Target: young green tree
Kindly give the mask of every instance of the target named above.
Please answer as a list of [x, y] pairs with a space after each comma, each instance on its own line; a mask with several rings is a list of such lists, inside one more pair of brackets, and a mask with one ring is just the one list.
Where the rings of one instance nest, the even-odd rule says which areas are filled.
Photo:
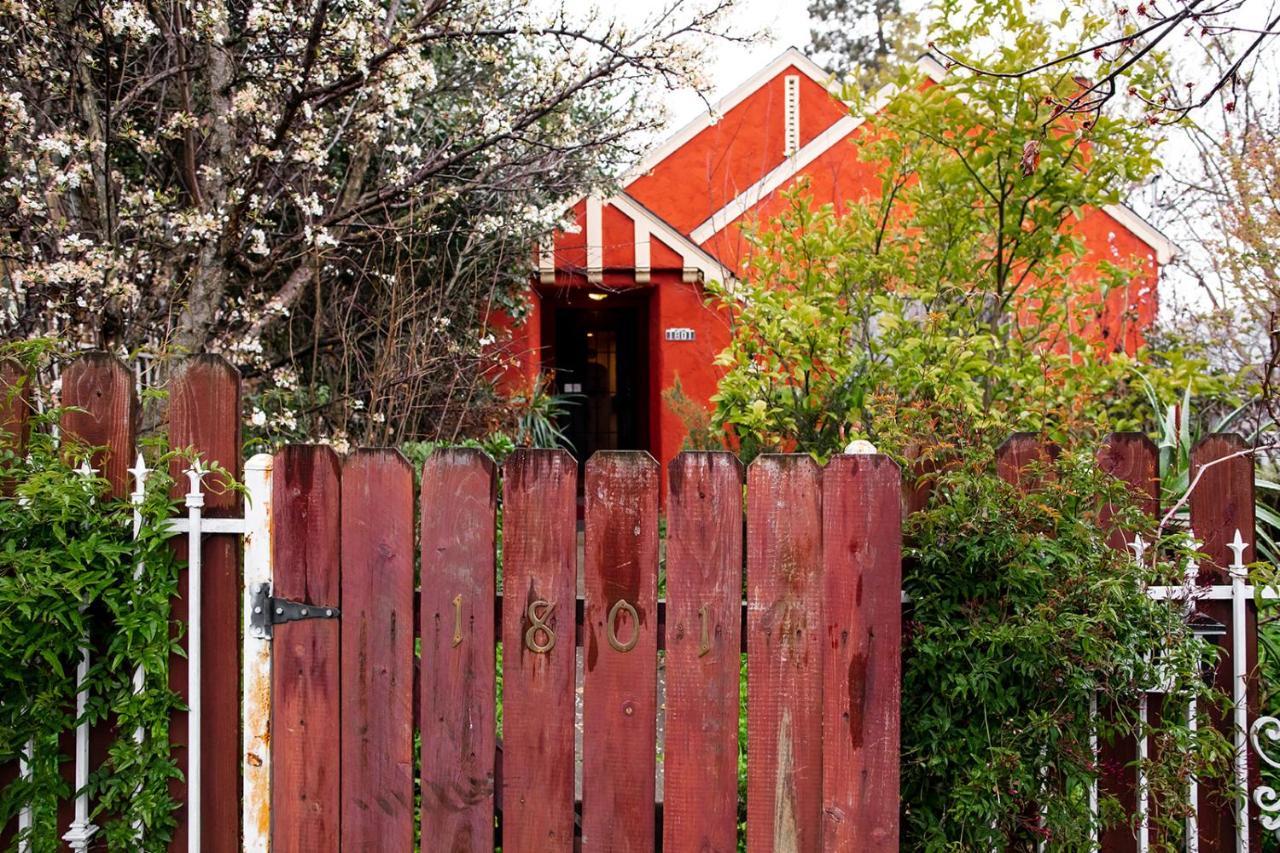
[[[1136, 315], [1105, 316], [1110, 294], [1134, 290], [1139, 279], [1154, 283], [1147, 259], [1120, 257], [1088, 261], [1079, 223], [1093, 210], [1122, 200], [1124, 192], [1154, 169], [1156, 138], [1130, 121], [1104, 115], [1068, 128], [1049, 120], [1079, 84], [1048, 73], [1008, 82], [954, 70], [937, 86], [906, 70], [898, 76], [899, 95], [870, 119], [858, 139], [859, 157], [879, 168], [878, 190], [843, 210], [813, 206], [798, 187], [778, 221], [756, 227], [745, 282], [723, 300], [735, 317], [735, 335], [719, 361], [728, 370], [715, 398], [717, 424], [731, 430], [746, 452], [794, 448], [824, 457], [853, 435], [883, 442], [868, 401], [887, 392], [901, 404], [940, 405], [995, 433], [1028, 428], [1064, 435], [1083, 422], [1102, 429], [1132, 426], [1122, 395], [1137, 362], [1116, 337], [1138, 338]], [[1022, 65], [1065, 37], [1017, 3], [980, 3], [972, 10], [947, 2], [941, 8], [951, 40], [976, 44], [992, 20], [1006, 33], [987, 61]], [[1184, 385], [1196, 366], [1176, 361], [1156, 381]]]
[[[903, 674], [904, 850], [1034, 849], [1042, 841], [1057, 849], [1088, 849], [1091, 831], [1130, 819], [1104, 794], [1097, 815], [1089, 809], [1089, 790], [1101, 775], [1090, 749], [1092, 701], [1113, 708], [1102, 739], [1137, 733], [1136, 697], [1152, 683], [1151, 653], [1158, 649], [1176, 676], [1173, 692], [1219, 702], [1199, 678], [1199, 664], [1211, 653], [1190, 634], [1180, 610], [1148, 598], [1144, 585], [1177, 582], [1190, 554], [1186, 538], [1163, 541], [1143, 566], [1107, 546], [1108, 523], [1150, 536], [1151, 520], [1129, 511], [1103, 522], [1099, 506], [1124, 504], [1121, 486], [1097, 471], [1092, 440], [1107, 431], [1144, 426], [1147, 388], [1162, 399], [1187, 389], [1220, 393], [1231, 385], [1178, 353], [1124, 347], [1140, 339], [1137, 317], [1107, 307], [1117, 290], [1138, 299], [1140, 283], [1154, 284], [1148, 259], [1088, 254], [1080, 225], [1091, 211], [1117, 201], [1155, 168], [1156, 139], [1137, 123], [1106, 115], [1072, 123], [1057, 115], [1081, 83], [1049, 73], [1008, 81], [953, 69], [938, 86], [905, 71], [898, 78], [899, 94], [859, 132], [859, 157], [878, 168], [879, 187], [842, 210], [814, 204], [803, 186], [792, 188], [782, 215], [749, 231], [750, 251], [742, 282], [716, 290], [734, 323], [712, 419], [745, 454], [796, 450], [823, 459], [864, 437], [932, 485], [924, 510], [909, 516], [904, 586], [911, 596]], [[1068, 21], [1043, 22], [1018, 0], [964, 5], [945, 0], [939, 10], [951, 42], [990, 47], [984, 62], [1021, 68], [1082, 33]], [[1191, 732], [1173, 717], [1146, 731], [1159, 748], [1145, 768], [1167, 824], [1160, 843], [1177, 844], [1188, 775], [1207, 780], [1222, 772], [1229, 751], [1216, 731]], [[1025, 493], [995, 476], [994, 448], [1014, 430], [1032, 430], [1062, 446], [1061, 458], [1038, 473], [1041, 486]]]

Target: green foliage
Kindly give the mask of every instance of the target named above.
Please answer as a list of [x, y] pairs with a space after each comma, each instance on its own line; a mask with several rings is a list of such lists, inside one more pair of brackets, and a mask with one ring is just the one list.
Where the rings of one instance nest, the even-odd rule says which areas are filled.
[[568, 447], [569, 443], [560, 425], [566, 420], [568, 409], [582, 395], [572, 394], [557, 394], [550, 390], [554, 384], [554, 375], [548, 372], [541, 374], [533, 380], [528, 389], [512, 395], [507, 401], [515, 420], [513, 440], [515, 445], [542, 448]]
[[[1155, 169], [1155, 140], [1131, 122], [1102, 116], [1074, 127], [1045, 124], [1077, 84], [1052, 74], [1034, 74], [1008, 82], [952, 69], [942, 85], [925, 84], [913, 69], [900, 72], [896, 98], [865, 124], [857, 139], [859, 158], [878, 174], [878, 187], [843, 210], [812, 204], [803, 185], [792, 190], [778, 219], [748, 230], [749, 258], [742, 284], [712, 287], [734, 322], [733, 340], [718, 360], [727, 372], [716, 397], [715, 426], [732, 431], [747, 456], [766, 450], [800, 450], [822, 459], [854, 436], [876, 440], [870, 403], [887, 394], [899, 405], [942, 406], [978, 428], [1043, 431], [1063, 439], [1082, 426], [1094, 432], [1140, 426], [1144, 413], [1133, 367], [1151, 362], [1151, 353], [1136, 349], [1138, 317], [1106, 308], [1108, 299], [1150, 273], [1143, 258], [1087, 256], [1081, 226], [1088, 212], [1121, 200], [1122, 191]], [[981, 2], [971, 8], [943, 0], [940, 29], [948, 44], [990, 44], [982, 38], [997, 21], [1005, 32], [993, 54], [980, 56], [985, 66], [1028, 68], [1060, 35], [1021, 2]], [[1164, 361], [1170, 384], [1207, 385], [1201, 359], [1171, 355]]]
[[[940, 86], [903, 71], [898, 96], [858, 132], [859, 157], [878, 174], [879, 186], [842, 210], [812, 203], [803, 184], [791, 190], [776, 220], [747, 229], [747, 267], [740, 283], [712, 286], [719, 305], [734, 319], [731, 341], [718, 360], [726, 372], [714, 398], [713, 425], [729, 434], [747, 459], [761, 452], [796, 451], [824, 460], [855, 438], [866, 438], [932, 487], [925, 509], [908, 520], [907, 592], [912, 596], [903, 682], [904, 849], [923, 850], [1028, 849], [1044, 839], [1063, 849], [1086, 849], [1091, 827], [1130, 819], [1106, 796], [1095, 818], [1087, 794], [1101, 773], [1129, 773], [1133, 768], [1098, 768], [1089, 749], [1091, 699], [1106, 709], [1097, 724], [1103, 740], [1138, 733], [1138, 695], [1166, 680], [1171, 703], [1224, 703], [1199, 677], [1212, 652], [1187, 629], [1181, 605], [1149, 599], [1145, 585], [1180, 584], [1191, 544], [1179, 535], [1165, 539], [1145, 566], [1109, 546], [1098, 508], [1127, 506], [1122, 487], [1096, 470], [1093, 442], [1105, 432], [1146, 428], [1151, 422], [1148, 393], [1230, 398], [1238, 389], [1233, 377], [1212, 375], [1201, 354], [1169, 346], [1156, 353], [1142, 345], [1137, 311], [1120, 312], [1151, 274], [1147, 259], [1087, 252], [1081, 223], [1155, 168], [1155, 140], [1131, 122], [1104, 116], [1076, 124], [1050, 121], [1078, 84], [1048, 73], [1001, 81], [953, 69]], [[1020, 1], [967, 4], [941, 0], [939, 38], [951, 45], [997, 45], [972, 59], [987, 67], [1028, 69], [1055, 44], [1102, 25], [1084, 14], [1070, 33]], [[1145, 729], [1154, 747], [1146, 769], [1169, 844], [1179, 843], [1187, 779], [1225, 777], [1230, 748], [1209, 726], [1192, 733], [1179, 715], [1165, 715]], [[1030, 431], [1065, 448], [1037, 488], [1024, 495], [994, 474], [993, 448], [1013, 431]], [[1153, 520], [1123, 508], [1107, 523], [1151, 537]]]
[[[107, 762], [93, 771], [89, 785], [94, 820], [109, 850], [164, 850], [173, 833], [176, 804], [168, 785], [180, 775], [169, 746], [169, 719], [181, 701], [169, 687], [169, 662], [178, 649], [179, 626], [171, 618], [170, 602], [176, 593], [179, 565], [160, 523], [174, 511], [167, 468], [175, 454], [151, 447], [153, 472], [140, 504], [109, 497], [106, 480], [75, 471], [93, 449], [55, 440], [51, 428], [61, 413], [56, 410], [35, 418], [26, 455], [0, 449], [0, 483], [9, 484], [0, 496], [0, 763], [17, 760], [29, 743], [33, 749], [30, 775], [0, 791], [0, 824], [27, 804], [33, 809], [32, 852], [57, 850], [56, 800], [73, 794], [60, 774], [59, 736], [76, 728], [76, 674], [83, 638], [91, 634], [95, 643], [85, 687], [88, 696], [83, 719], [95, 725], [111, 721]], [[135, 693], [133, 674], [140, 667], [144, 675], [141, 691]], [[133, 529], [135, 507], [142, 518], [136, 538]]]
[[668, 409], [681, 421], [686, 433], [682, 449], [694, 451], [707, 451], [722, 450], [725, 446], [720, 432], [713, 427], [711, 415], [701, 402], [690, 397], [684, 390], [678, 374], [674, 377], [672, 386], [663, 391], [661, 397]]
[[[1100, 475], [1090, 453], [1069, 454], [1038, 472], [1040, 485], [1026, 494], [992, 474], [991, 454], [976, 453], [940, 477], [935, 489], [944, 497], [908, 520], [909, 558], [904, 584], [910, 597], [903, 679], [903, 778], [906, 848], [926, 850], [1025, 849], [1041, 838], [1063, 849], [1084, 849], [1093, 820], [1087, 791], [1104, 774], [1133, 773], [1133, 767], [1097, 767], [1089, 744], [1095, 722], [1102, 741], [1143, 732], [1137, 711], [1141, 692], [1166, 682], [1165, 707], [1185, 707], [1192, 698], [1222, 707], [1227, 700], [1208, 687], [1200, 674], [1214, 655], [1186, 626], [1181, 602], [1155, 601], [1142, 591], [1147, 584], [1181, 585], [1190, 549], [1185, 536], [1161, 542], [1157, 559], [1138, 564], [1128, 553], [1108, 547], [1099, 507], [1126, 507], [1125, 487]], [[1171, 846], [1179, 837], [1189, 775], [1205, 780], [1227, 778], [1231, 746], [1209, 726], [1190, 732], [1180, 714], [1167, 714], [1145, 728], [1153, 746], [1146, 767], [1152, 795], [1162, 804], [1158, 819]], [[1127, 507], [1109, 521], [1124, 532], [1151, 535], [1154, 521]], [[1112, 824], [1130, 819], [1113, 798], [1101, 796], [1101, 822]], [[1091, 718], [1090, 701], [1094, 696], [1106, 712]]]

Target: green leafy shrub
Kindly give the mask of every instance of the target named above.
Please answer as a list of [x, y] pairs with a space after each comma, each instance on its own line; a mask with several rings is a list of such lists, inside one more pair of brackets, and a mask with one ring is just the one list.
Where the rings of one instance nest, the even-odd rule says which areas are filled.
[[[93, 822], [101, 828], [94, 840], [112, 850], [164, 850], [174, 833], [176, 804], [169, 783], [180, 775], [169, 746], [169, 717], [182, 703], [169, 686], [169, 658], [178, 652], [179, 625], [170, 617], [180, 567], [161, 524], [174, 512], [167, 466], [175, 454], [151, 447], [153, 472], [137, 509], [142, 521], [136, 538], [133, 531], [135, 504], [110, 497], [104, 478], [78, 470], [93, 449], [55, 439], [52, 428], [61, 413], [55, 410], [36, 417], [25, 455], [11, 451], [12, 437], [0, 436], [0, 483], [8, 484], [0, 495], [0, 762], [15, 762], [30, 748], [30, 774], [0, 791], [0, 824], [9, 821], [25, 806], [32, 809], [33, 826], [28, 839], [32, 853], [60, 849], [55, 803], [74, 794], [60, 773], [59, 737], [76, 729], [76, 674], [83, 638], [92, 635], [94, 644], [85, 688], [89, 696], [83, 718], [110, 737], [106, 763], [92, 769], [89, 786]], [[145, 677], [136, 693], [132, 676], [139, 667]]]
[[[995, 476], [991, 453], [974, 452], [938, 478], [929, 507], [909, 517], [905, 589], [910, 596], [903, 672], [902, 749], [905, 848], [927, 850], [1028, 849], [1037, 841], [1050, 842], [1054, 849], [1087, 849], [1091, 828], [1133, 820], [1104, 789], [1096, 818], [1090, 804], [1090, 785], [1123, 774], [1132, 780], [1135, 767], [1097, 766], [1089, 740], [1095, 733], [1104, 741], [1147, 733], [1152, 745], [1145, 767], [1153, 800], [1161, 803], [1156, 836], [1174, 850], [1182, 831], [1190, 775], [1204, 781], [1227, 778], [1231, 746], [1208, 725], [1191, 732], [1182, 714], [1153, 715], [1145, 730], [1137, 715], [1141, 694], [1163, 683], [1165, 708], [1185, 708], [1194, 697], [1206, 708], [1227, 703], [1201, 676], [1215, 652], [1186, 625], [1182, 601], [1153, 601], [1145, 586], [1183, 584], [1186, 560], [1194, 556], [1184, 536], [1169, 537], [1143, 564], [1106, 544], [1110, 527], [1151, 538], [1154, 521], [1127, 507], [1104, 523], [1099, 510], [1126, 507], [1125, 485], [1100, 474], [1089, 452], [1067, 453], [1037, 473], [1038, 487], [1026, 493]], [[1091, 715], [1093, 700], [1104, 713]]]

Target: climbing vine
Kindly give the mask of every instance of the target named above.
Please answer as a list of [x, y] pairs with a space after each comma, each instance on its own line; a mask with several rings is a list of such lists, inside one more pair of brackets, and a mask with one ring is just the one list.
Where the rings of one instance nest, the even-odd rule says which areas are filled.
[[[14, 453], [14, 436], [0, 436], [0, 770], [24, 762], [27, 770], [0, 791], [0, 826], [11, 826], [25, 810], [31, 824], [18, 835], [33, 853], [57, 850], [66, 827], [58, 824], [57, 806], [74, 796], [72, 749], [75, 729], [82, 720], [93, 726], [95, 763], [88, 784], [91, 821], [98, 827], [93, 844], [112, 850], [162, 850], [173, 835], [177, 805], [170, 786], [180, 775], [169, 741], [170, 718], [182, 701], [169, 685], [169, 667], [182, 633], [170, 614], [180, 567], [162, 523], [174, 513], [168, 465], [178, 454], [153, 444], [145, 448], [153, 470], [138, 501], [110, 497], [108, 482], [92, 468], [93, 448], [58, 438], [55, 426], [62, 412], [54, 410], [34, 416], [24, 453]], [[77, 670], [85, 637], [93, 638], [83, 717], [77, 717]], [[107, 740], [105, 761], [97, 762], [101, 740]], [[141, 521], [135, 537], [135, 508]]]

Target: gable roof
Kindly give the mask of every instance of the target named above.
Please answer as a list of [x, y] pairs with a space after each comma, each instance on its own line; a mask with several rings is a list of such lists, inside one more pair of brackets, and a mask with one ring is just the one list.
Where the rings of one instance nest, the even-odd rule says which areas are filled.
[[833, 76], [795, 47], [788, 48], [698, 115], [644, 156], [641, 161], [624, 174], [620, 184], [625, 187], [652, 170], [703, 131], [714, 125], [727, 113], [789, 67], [795, 67], [813, 81], [827, 90], [839, 101], [842, 88], [836, 83]]
[[[900, 90], [890, 83], [873, 96], [869, 109], [861, 115], [844, 115], [710, 215], [687, 233], [691, 242], [701, 246], [797, 175], [819, 157], [850, 136], [871, 115], [883, 108]], [[839, 100], [840, 92], [832, 76], [794, 47], [786, 50], [658, 146], [623, 177], [624, 189], [655, 170], [666, 160], [765, 85], [789, 68], [795, 68]], [[1110, 204], [1101, 209], [1151, 249], [1160, 265], [1168, 264], [1176, 254], [1176, 245], [1152, 224], [1125, 204]], [[942, 82], [947, 70], [934, 56], [927, 53], [917, 60], [917, 67], [934, 83]]]

